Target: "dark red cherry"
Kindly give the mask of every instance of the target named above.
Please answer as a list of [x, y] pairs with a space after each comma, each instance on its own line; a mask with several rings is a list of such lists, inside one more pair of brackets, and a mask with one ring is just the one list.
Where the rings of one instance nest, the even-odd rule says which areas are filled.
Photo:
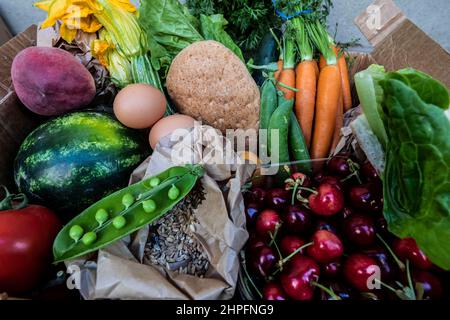
[[279, 214], [274, 210], [270, 209], [266, 209], [260, 213], [257, 217], [256, 222], [256, 231], [259, 236], [270, 239], [270, 234], [275, 235], [275, 230], [281, 226], [281, 220]]
[[320, 268], [314, 260], [306, 256], [296, 255], [287, 264], [280, 277], [281, 283], [284, 290], [290, 298], [297, 300], [310, 300], [313, 298], [315, 286], [311, 283], [318, 280], [320, 273]]
[[409, 260], [413, 266], [422, 269], [430, 269], [433, 265], [429, 259], [428, 259], [424, 253], [418, 246], [416, 242], [413, 238], [405, 238], [403, 239], [396, 239], [393, 244], [393, 249], [395, 253], [401, 261]]
[[277, 188], [276, 189], [272, 189], [267, 192], [266, 195], [266, 202], [269, 207], [275, 210], [280, 211], [284, 210], [290, 200], [289, 192], [283, 189]]
[[263, 246], [256, 249], [254, 253], [250, 254], [249, 259], [251, 269], [256, 273], [264, 277], [268, 276], [273, 270], [277, 261], [276, 255], [272, 248], [267, 246]]
[[316, 261], [321, 263], [325, 263], [333, 261], [342, 256], [344, 250], [343, 245], [340, 239], [334, 234], [328, 231], [324, 230], [316, 231], [312, 237], [313, 244], [307, 248], [307, 254], [311, 257]]
[[297, 236], [293, 235], [287, 235], [282, 238], [281, 239], [279, 243], [280, 250], [283, 255], [283, 257], [287, 257], [305, 244], [305, 241], [301, 238]]
[[375, 241], [376, 235], [374, 223], [373, 219], [367, 215], [358, 214], [354, 214], [345, 219], [343, 228], [346, 236], [350, 241], [359, 246], [366, 246], [370, 245]]
[[269, 282], [264, 286], [263, 291], [263, 299], [266, 300], [270, 301], [283, 300], [287, 300], [288, 298], [281, 285], [277, 283], [272, 281], [273, 282]]
[[312, 224], [312, 214], [310, 210], [299, 204], [289, 205], [285, 211], [281, 216], [283, 223], [283, 228], [290, 232], [298, 234], [302, 234], [308, 231]]
[[334, 279], [340, 276], [342, 271], [342, 263], [340, 259], [332, 261], [331, 261], [322, 265], [321, 268], [321, 273], [326, 277], [330, 279]]
[[329, 216], [334, 215], [338, 213], [343, 209], [344, 205], [344, 198], [342, 193], [336, 186], [331, 184], [326, 183], [320, 185], [317, 191], [317, 194], [311, 194], [309, 197], [309, 205], [311, 209], [315, 214], [323, 216]]
[[346, 260], [344, 264], [344, 276], [348, 283], [361, 292], [365, 292], [370, 291], [376, 286], [375, 280], [373, 281], [372, 277], [377, 276], [377, 270], [380, 270], [376, 260], [364, 254], [351, 254]]

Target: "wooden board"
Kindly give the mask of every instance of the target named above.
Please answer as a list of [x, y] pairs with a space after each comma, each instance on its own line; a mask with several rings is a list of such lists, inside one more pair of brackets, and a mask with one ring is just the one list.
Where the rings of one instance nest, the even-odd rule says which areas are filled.
[[34, 46], [36, 42], [37, 27], [34, 25], [10, 40], [0, 47], [0, 185], [6, 185], [13, 190], [14, 184], [12, 180], [13, 176], [13, 162], [20, 144], [29, 133], [42, 121], [41, 118], [35, 115], [22, 105], [14, 92], [11, 81], [10, 72], [12, 62], [16, 54], [27, 47]]
[[4, 21], [0, 15], [0, 46], [2, 45], [12, 38], [12, 35], [9, 29]]

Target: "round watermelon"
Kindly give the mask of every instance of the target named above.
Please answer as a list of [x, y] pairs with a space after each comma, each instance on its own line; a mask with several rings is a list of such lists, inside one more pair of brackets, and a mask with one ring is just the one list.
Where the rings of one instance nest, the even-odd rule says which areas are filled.
[[145, 158], [149, 153], [148, 145], [139, 132], [125, 127], [111, 116], [105, 113], [93, 112], [76, 112], [57, 118], [45, 123], [33, 131], [25, 140], [21, 146], [16, 158], [14, 168], [15, 181], [20, 191], [26, 194], [32, 201], [44, 204], [58, 212], [65, 218], [73, 217], [89, 206], [102, 198], [127, 185], [130, 174]]

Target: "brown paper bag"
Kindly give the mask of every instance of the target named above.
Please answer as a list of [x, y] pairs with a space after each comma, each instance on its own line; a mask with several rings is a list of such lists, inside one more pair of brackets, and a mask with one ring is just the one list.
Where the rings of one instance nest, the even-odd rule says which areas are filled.
[[[65, 263], [70, 267], [78, 266], [80, 273], [80, 292], [85, 299], [227, 299], [233, 298], [236, 286], [239, 268], [238, 254], [249, 237], [245, 227], [244, 205], [240, 187], [250, 178], [255, 169], [253, 165], [213, 165], [205, 164], [205, 174], [201, 180], [205, 193], [205, 199], [195, 211], [197, 222], [194, 234], [208, 255], [209, 267], [203, 278], [166, 270], [162, 268], [143, 264], [144, 249], [149, 233], [149, 226], [145, 227], [133, 235], [100, 250], [96, 259], [81, 259]], [[152, 156], [139, 166], [132, 175], [129, 183], [134, 183], [164, 170], [174, 165], [170, 151], [180, 146], [180, 142], [172, 143], [169, 136], [160, 141]], [[201, 141], [195, 141], [191, 149], [195, 151], [193, 155], [197, 163], [203, 161], [202, 154], [203, 145]], [[198, 126], [189, 133], [194, 136], [200, 131], [211, 130], [206, 126]], [[220, 188], [217, 181], [225, 181], [224, 187]], [[224, 139], [221, 135], [214, 138]]]

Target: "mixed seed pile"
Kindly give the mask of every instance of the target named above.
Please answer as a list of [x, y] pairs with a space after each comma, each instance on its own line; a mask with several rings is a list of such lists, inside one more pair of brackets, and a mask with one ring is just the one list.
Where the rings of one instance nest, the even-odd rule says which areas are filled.
[[163, 267], [171, 271], [177, 271], [181, 274], [188, 274], [203, 277], [209, 267], [209, 262], [208, 257], [204, 249], [194, 235], [197, 220], [194, 211], [205, 198], [203, 189], [199, 183], [185, 199], [175, 206], [170, 212], [150, 226], [150, 231], [149, 240], [146, 245], [144, 253], [144, 263]]

